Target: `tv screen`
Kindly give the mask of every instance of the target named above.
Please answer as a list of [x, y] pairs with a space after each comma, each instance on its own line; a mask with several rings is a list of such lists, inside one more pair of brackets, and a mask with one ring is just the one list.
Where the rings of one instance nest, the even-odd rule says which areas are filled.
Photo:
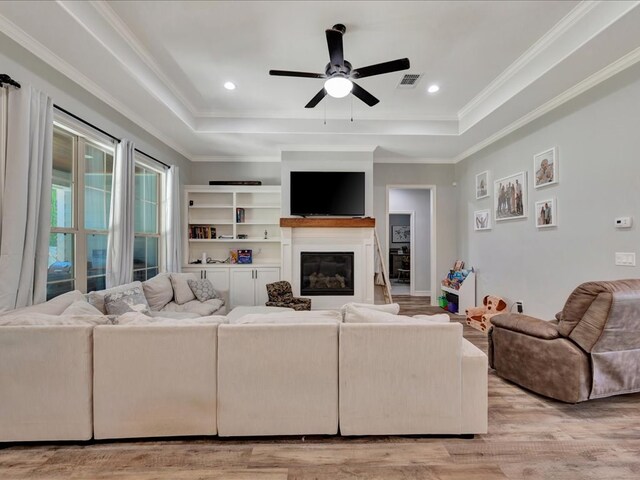
[[314, 215], [350, 216], [363, 216], [365, 212], [365, 172], [328, 172], [292, 171], [290, 177], [290, 204], [291, 214], [303, 216]]

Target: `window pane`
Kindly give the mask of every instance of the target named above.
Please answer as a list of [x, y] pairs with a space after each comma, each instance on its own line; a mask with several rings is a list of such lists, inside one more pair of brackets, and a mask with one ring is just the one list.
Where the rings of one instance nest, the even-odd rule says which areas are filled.
[[67, 228], [73, 228], [73, 204], [74, 200], [73, 195], [74, 161], [75, 141], [74, 137], [54, 128], [53, 141], [53, 163], [51, 223], [52, 227]]
[[84, 157], [85, 161], [85, 228], [95, 230], [107, 230], [108, 226], [110, 210], [111, 186], [113, 165], [112, 156], [106, 152], [90, 144], [86, 144]]
[[48, 283], [63, 280], [73, 279], [75, 277], [74, 264], [74, 235], [67, 233], [54, 233], [50, 235], [49, 251], [48, 270], [47, 279]]
[[144, 270], [140, 270], [134, 271], [133, 277], [134, 281], [144, 281], [147, 279], [146, 276], [146, 270], [142, 269]]
[[157, 274], [158, 276], [159, 270], [156, 268], [152, 268], [147, 270], [147, 279], [149, 279], [155, 277]]
[[158, 267], [158, 238], [148, 237], [147, 240], [147, 254], [146, 263], [147, 267]]
[[143, 175], [144, 171], [142, 167], [136, 165], [135, 170], [135, 199], [144, 199], [144, 182]]
[[106, 276], [100, 276], [87, 279], [87, 292], [102, 290], [106, 288]]
[[145, 237], [135, 237], [134, 242], [134, 264], [133, 266], [134, 270], [139, 269], [146, 268], [146, 246]]
[[152, 202], [157, 202], [158, 198], [157, 196], [158, 194], [157, 190], [158, 178], [159, 174], [158, 173], [147, 170], [144, 176], [145, 190], [143, 199]]
[[47, 285], [47, 301], [55, 297], [67, 292], [75, 290], [75, 283], [72, 279], [71, 281], [60, 282], [52, 283]]
[[106, 270], [107, 235], [98, 235], [92, 234], [87, 236], [87, 276], [90, 277], [106, 274]]
[[157, 220], [157, 204], [153, 203], [145, 202], [144, 207], [144, 223], [143, 227], [144, 229], [142, 233], [158, 233]]

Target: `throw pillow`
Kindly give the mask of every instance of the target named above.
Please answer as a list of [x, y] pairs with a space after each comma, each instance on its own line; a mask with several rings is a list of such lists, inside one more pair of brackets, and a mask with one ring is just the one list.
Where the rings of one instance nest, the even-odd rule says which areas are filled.
[[143, 290], [151, 311], [159, 311], [173, 300], [173, 296], [174, 294], [172, 285], [168, 274], [164, 273], [165, 274], [160, 274], [142, 283]]
[[400, 307], [398, 303], [376, 305], [374, 304], [368, 304], [351, 302], [346, 304], [342, 306], [340, 310], [344, 319], [346, 312], [347, 308], [363, 308], [380, 311], [396, 315], [399, 313]]
[[208, 279], [201, 279], [197, 280], [187, 279], [188, 284], [195, 296], [198, 301], [203, 302], [212, 299], [218, 298], [217, 293], [216, 293], [212, 284]]
[[86, 300], [92, 305], [102, 312], [103, 314], [107, 314], [104, 303], [105, 297], [108, 294], [112, 294], [118, 292], [125, 291], [137, 286], [142, 287], [141, 282], [135, 281], [128, 284], [125, 284], [103, 290], [90, 292], [86, 295]]
[[187, 279], [196, 280], [195, 274], [187, 273], [182, 274], [178, 273], [170, 273], [170, 280], [173, 288], [174, 296], [174, 302], [180, 305], [196, 299], [194, 294], [187, 282]]
[[8, 311], [1, 313], [0, 316], [17, 314], [20, 313], [40, 313], [52, 315], [59, 315], [63, 313], [66, 308], [74, 302], [84, 300], [84, 295], [78, 290], [73, 290], [75, 291], [68, 292], [58, 296], [46, 302], [39, 304]]
[[95, 307], [86, 301], [76, 301], [64, 310], [61, 315], [102, 315], [104, 314]]
[[129, 289], [107, 294], [104, 298], [104, 303], [107, 313], [113, 315], [121, 315], [128, 312], [148, 313], [149, 307], [141, 286], [136, 286]]

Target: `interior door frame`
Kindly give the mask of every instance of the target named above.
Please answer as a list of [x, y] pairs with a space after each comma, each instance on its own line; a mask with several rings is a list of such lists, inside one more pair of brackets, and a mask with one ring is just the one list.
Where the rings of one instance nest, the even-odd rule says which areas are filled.
[[[437, 282], [436, 241], [437, 237], [436, 226], [436, 217], [437, 207], [436, 202], [437, 198], [435, 185], [419, 184], [386, 184], [385, 212], [385, 234], [386, 256], [384, 260], [388, 268], [390, 246], [389, 235], [390, 228], [389, 221], [389, 214], [394, 212], [390, 212], [389, 204], [390, 190], [430, 190], [430, 250], [429, 254], [430, 258], [430, 290], [425, 294], [430, 295], [431, 306], [437, 306], [437, 296], [439, 292], [437, 288]], [[411, 243], [412, 246], [410, 282], [411, 280], [410, 292], [415, 292], [415, 283], [414, 279], [415, 265], [414, 244]], [[412, 233], [411, 239], [413, 243], [414, 236]]]
[[[415, 297], [415, 234], [414, 236], [415, 228], [415, 210], [392, 210], [387, 213], [387, 223], [388, 227], [387, 234], [387, 239], [390, 238], [391, 234], [390, 230], [392, 226], [389, 221], [390, 215], [409, 215], [410, 219], [410, 279], [409, 277], [410, 285], [410, 295]], [[387, 263], [389, 260], [389, 254], [390, 250], [389, 245], [387, 247]], [[389, 239], [387, 244], [391, 243]], [[390, 264], [388, 270], [390, 273]]]

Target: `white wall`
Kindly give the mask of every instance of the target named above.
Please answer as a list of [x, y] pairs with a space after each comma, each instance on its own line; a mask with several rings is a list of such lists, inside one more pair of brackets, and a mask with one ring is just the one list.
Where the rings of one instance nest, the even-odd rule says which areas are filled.
[[373, 152], [325, 152], [311, 151], [305, 152], [283, 151], [282, 156], [281, 176], [282, 194], [282, 213], [284, 217], [290, 216], [290, 171], [324, 171], [365, 172], [365, 216], [374, 216], [373, 201]]
[[[458, 185], [458, 249], [460, 257], [478, 269], [477, 282], [478, 299], [488, 293], [505, 297], [510, 302], [523, 300], [525, 313], [550, 319], [560, 310], [572, 289], [582, 282], [592, 280], [605, 280], [640, 277], [640, 267], [614, 266], [614, 252], [640, 252], [640, 108], [640, 63], [602, 84], [457, 165], [456, 174]], [[474, 232], [472, 224], [473, 210], [493, 208], [493, 184], [490, 185], [491, 198], [475, 200], [474, 188], [475, 174], [489, 169], [493, 180], [523, 170], [529, 173], [529, 215], [528, 219], [497, 222], [492, 212], [493, 227], [491, 231]], [[532, 186], [533, 155], [557, 145], [559, 153], [559, 184], [535, 190]], [[533, 210], [534, 202], [556, 196], [558, 204], [558, 227], [536, 230]], [[634, 222], [632, 229], [622, 230], [614, 229], [614, 217], [632, 215]]]
[[436, 264], [436, 287], [432, 297], [432, 303], [439, 293], [437, 284], [448, 272], [457, 258], [456, 236], [457, 194], [456, 188], [452, 185], [454, 181], [454, 165], [444, 164], [390, 164], [374, 163], [374, 214], [376, 218], [376, 228], [381, 244], [382, 251], [386, 252], [387, 239], [385, 229], [386, 201], [386, 185], [435, 185], [435, 198], [431, 199], [435, 202], [436, 250], [435, 260]]
[[411, 233], [414, 243], [414, 249], [411, 253], [414, 261], [414, 287], [416, 294], [431, 295], [431, 263], [430, 259], [431, 243], [431, 231], [430, 227], [431, 219], [431, 191], [427, 189], [389, 189], [389, 211], [414, 211], [414, 229]]
[[280, 185], [281, 179], [281, 162], [193, 162], [191, 168], [191, 177], [190, 184], [195, 185], [208, 185], [210, 180], [223, 181], [252, 181], [250, 180], [262, 181], [262, 185]]

